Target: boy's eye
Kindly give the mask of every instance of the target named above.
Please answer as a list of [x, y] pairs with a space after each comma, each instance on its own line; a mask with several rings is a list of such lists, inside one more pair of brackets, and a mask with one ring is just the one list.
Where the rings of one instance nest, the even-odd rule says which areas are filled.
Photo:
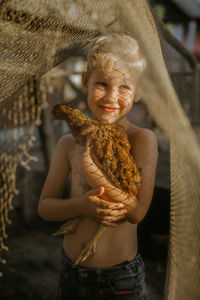
[[95, 83], [99, 86], [102, 86], [107, 87], [107, 84], [104, 82], [99, 82]]
[[121, 85], [123, 86], [120, 86], [120, 89], [126, 90], [130, 88], [129, 87], [125, 85]]

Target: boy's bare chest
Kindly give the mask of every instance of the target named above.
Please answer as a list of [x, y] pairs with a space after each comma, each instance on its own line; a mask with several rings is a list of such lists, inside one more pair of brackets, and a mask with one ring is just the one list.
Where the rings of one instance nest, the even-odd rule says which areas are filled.
[[84, 179], [82, 163], [82, 156], [84, 151], [84, 147], [77, 144], [73, 144], [75, 145], [72, 148], [72, 150], [69, 155], [69, 159], [71, 166], [72, 177], [71, 182], [71, 197], [73, 197], [86, 193], [90, 188], [85, 179]]

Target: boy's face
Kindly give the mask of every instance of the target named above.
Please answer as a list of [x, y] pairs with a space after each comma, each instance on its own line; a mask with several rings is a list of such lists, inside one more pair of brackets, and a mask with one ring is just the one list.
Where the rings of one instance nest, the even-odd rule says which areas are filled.
[[121, 119], [128, 113], [132, 106], [133, 102], [138, 101], [134, 98], [135, 90], [135, 86], [133, 78], [131, 78], [130, 72], [122, 68], [121, 69], [114, 64], [107, 64], [103, 69], [100, 64], [100, 66], [93, 69], [88, 79], [83, 72], [83, 78], [82, 83], [83, 87], [83, 91], [88, 94], [88, 103], [89, 107], [92, 112], [100, 122], [105, 123], [111, 124]]

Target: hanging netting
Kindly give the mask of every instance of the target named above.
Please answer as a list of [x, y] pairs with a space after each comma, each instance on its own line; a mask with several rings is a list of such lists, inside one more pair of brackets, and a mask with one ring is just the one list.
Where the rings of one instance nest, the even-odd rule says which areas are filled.
[[[199, 243], [200, 239], [199, 221], [200, 203], [200, 187], [199, 183], [200, 171], [200, 151], [198, 141], [189, 121], [189, 117], [194, 116], [193, 120], [197, 121], [197, 114], [199, 107], [199, 96], [198, 92], [199, 76], [199, 68], [195, 59], [182, 49], [178, 52], [170, 43], [171, 36], [152, 13], [146, 0], [120, 0], [94, 1], [83, 0], [79, 1], [49, 0], [10, 0], [0, 1], [0, 117], [0, 135], [1, 141], [0, 164], [1, 175], [0, 180], [1, 214], [0, 251], [5, 250], [6, 226], [10, 223], [8, 214], [12, 207], [12, 199], [16, 192], [16, 168], [20, 164], [29, 169], [29, 163], [34, 157], [30, 156], [29, 151], [34, 141], [34, 126], [40, 123], [42, 109], [46, 107], [45, 88], [41, 76], [58, 64], [65, 60], [70, 50], [84, 48], [91, 39], [102, 33], [120, 32], [129, 34], [137, 40], [147, 61], [147, 71], [140, 84], [139, 91], [152, 119], [170, 140], [171, 200], [170, 229], [170, 239], [167, 276], [165, 294], [166, 299], [199, 299], [200, 290], [199, 286], [200, 274]], [[181, 74], [185, 74], [187, 80], [182, 84]]]

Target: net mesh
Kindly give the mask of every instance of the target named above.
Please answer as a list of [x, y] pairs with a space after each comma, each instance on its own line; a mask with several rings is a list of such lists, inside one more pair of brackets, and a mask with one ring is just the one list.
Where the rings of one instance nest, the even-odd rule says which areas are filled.
[[[168, 267], [165, 294], [165, 299], [198, 299], [200, 291], [198, 283], [200, 279], [199, 240], [200, 240], [198, 215], [200, 208], [199, 200], [200, 192], [198, 181], [200, 173], [199, 144], [188, 117], [197, 123], [199, 104], [199, 93], [197, 87], [199, 83], [199, 67], [196, 61], [187, 54], [184, 50], [178, 51], [171, 46], [170, 39], [157, 19], [152, 13], [147, 2], [143, 0], [137, 0], [115, 1], [56, 1], [46, 0], [40, 1], [5, 1], [0, 1], [0, 24], [1, 40], [0, 63], [1, 91], [0, 102], [1, 152], [0, 157], [1, 175], [0, 179], [1, 211], [1, 222], [0, 249], [5, 251], [6, 226], [9, 222], [8, 213], [12, 206], [12, 199], [16, 192], [16, 168], [20, 163], [28, 168], [29, 161], [34, 158], [28, 152], [34, 141], [34, 126], [39, 124], [42, 109], [45, 105], [45, 90], [40, 76], [64, 60], [69, 50], [84, 47], [90, 39], [102, 33], [111, 32], [124, 32], [136, 38], [147, 60], [148, 69], [140, 84], [140, 93], [151, 117], [170, 139], [171, 199], [170, 236]], [[183, 85], [182, 80], [183, 73], [186, 78]]]

